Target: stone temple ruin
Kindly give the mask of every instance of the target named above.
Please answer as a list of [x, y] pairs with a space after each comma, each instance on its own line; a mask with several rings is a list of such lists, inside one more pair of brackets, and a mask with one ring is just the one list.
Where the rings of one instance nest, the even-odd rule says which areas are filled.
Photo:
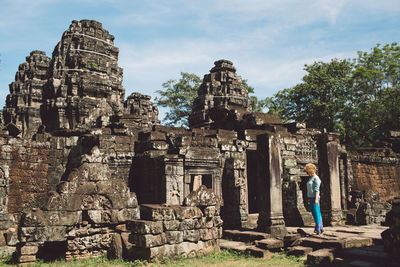
[[[254, 229], [281, 240], [286, 234], [286, 226], [305, 226], [313, 224], [305, 193], [306, 174], [302, 170], [306, 163], [316, 163], [321, 181], [321, 208], [325, 225], [340, 225], [346, 212], [348, 222], [355, 224], [380, 224], [391, 207], [389, 200], [399, 195], [400, 187], [400, 142], [398, 131], [386, 139], [385, 147], [348, 151], [340, 144], [337, 134], [320, 132], [299, 122], [283, 124], [280, 118], [274, 115], [252, 112], [248, 100], [248, 93], [231, 61], [219, 59], [202, 81], [189, 120], [190, 129], [162, 126], [159, 121], [157, 107], [153, 106], [149, 96], [133, 93], [125, 99], [125, 90], [122, 85], [122, 70], [118, 65], [118, 48], [113, 45], [114, 37], [95, 20], [74, 21], [56, 46], [51, 59], [40, 51], [33, 51], [19, 68], [4, 107], [0, 137], [0, 246], [2, 254], [16, 251], [17, 260], [22, 263], [34, 262], [38, 258], [58, 257], [73, 258], [91, 257], [107, 253], [112, 257], [136, 258], [151, 260], [182, 255], [190, 257], [217, 251], [224, 229]], [[396, 232], [386, 233], [393, 240]]]

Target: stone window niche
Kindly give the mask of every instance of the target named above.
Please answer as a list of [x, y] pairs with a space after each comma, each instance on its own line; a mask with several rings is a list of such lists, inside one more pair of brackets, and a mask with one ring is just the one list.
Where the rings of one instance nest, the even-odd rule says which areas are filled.
[[185, 169], [185, 176], [184, 193], [185, 197], [192, 192], [196, 190], [202, 185], [206, 186], [208, 188], [213, 190], [216, 195], [221, 197], [221, 179], [219, 170], [209, 170], [200, 168], [192, 169]]
[[189, 192], [191, 192], [197, 190], [201, 185], [205, 185], [208, 189], [213, 189], [212, 179], [212, 175], [210, 174], [198, 175], [192, 174], [190, 180], [189, 188]]

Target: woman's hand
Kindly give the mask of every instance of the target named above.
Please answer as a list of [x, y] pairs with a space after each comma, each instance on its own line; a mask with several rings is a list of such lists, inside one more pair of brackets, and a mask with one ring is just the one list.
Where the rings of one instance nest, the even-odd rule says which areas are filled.
[[318, 199], [317, 197], [315, 200], [315, 205], [318, 205], [319, 204]]
[[318, 205], [319, 203], [318, 198], [319, 200], [319, 191], [316, 191], [315, 194], [315, 205]]

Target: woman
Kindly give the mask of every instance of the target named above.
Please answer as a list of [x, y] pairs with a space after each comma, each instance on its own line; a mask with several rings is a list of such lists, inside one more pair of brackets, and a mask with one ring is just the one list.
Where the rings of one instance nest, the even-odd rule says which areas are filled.
[[320, 186], [321, 182], [320, 178], [316, 175], [316, 167], [315, 165], [310, 163], [305, 166], [304, 170], [310, 177], [307, 183], [307, 196], [309, 199], [310, 207], [315, 223], [315, 228], [314, 233], [318, 235], [322, 233], [323, 231], [322, 217], [321, 215], [319, 203], [320, 201]]

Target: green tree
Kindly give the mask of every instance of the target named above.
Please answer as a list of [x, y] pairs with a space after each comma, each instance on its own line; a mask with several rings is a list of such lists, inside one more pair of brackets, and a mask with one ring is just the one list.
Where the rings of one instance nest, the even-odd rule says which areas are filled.
[[388, 130], [400, 130], [400, 46], [396, 43], [392, 43], [391, 45], [387, 44], [382, 47], [379, 44], [372, 48], [370, 52], [358, 52], [358, 58], [354, 59], [354, 68], [352, 72], [352, 79], [353, 85], [350, 92], [351, 104], [343, 115], [343, 121], [346, 131], [343, 138], [346, 143], [353, 147], [373, 145], [388, 134]]
[[347, 101], [347, 92], [351, 80], [350, 77], [352, 63], [346, 60], [333, 59], [330, 63], [316, 62], [311, 65], [305, 65], [305, 70], [307, 73], [303, 78], [303, 82], [291, 88], [280, 91], [267, 101], [269, 112], [278, 114], [286, 121], [299, 121], [306, 122], [309, 128], [326, 129], [329, 131], [340, 131], [342, 127], [340, 119], [340, 116]]
[[343, 60], [333, 59], [330, 63], [316, 62], [311, 65], [305, 65], [306, 74], [303, 78], [303, 82], [291, 88], [284, 89], [265, 101], [270, 113], [278, 114], [286, 121], [302, 121], [307, 123], [308, 127], [333, 131], [340, 133], [342, 142], [352, 148], [373, 145], [386, 135], [389, 130], [400, 130], [400, 93], [399, 89], [400, 77], [400, 48], [396, 43], [382, 47], [378, 45], [369, 52], [359, 52], [357, 58], [352, 60]]
[[155, 103], [160, 106], [169, 108], [169, 110], [166, 114], [164, 121], [167, 125], [180, 125], [188, 127], [188, 117], [192, 110], [192, 104], [197, 95], [198, 89], [201, 83], [201, 79], [196, 75], [191, 73], [181, 72], [181, 78], [178, 80], [169, 80], [161, 85], [165, 90], [159, 90], [155, 91], [161, 96], [155, 98]]
[[244, 87], [248, 90], [248, 96], [249, 102], [253, 112], [263, 112], [263, 110], [267, 107], [266, 102], [266, 100], [258, 99], [254, 94], [255, 92], [254, 87], [250, 86], [247, 82], [247, 79], [243, 80], [243, 82]]

